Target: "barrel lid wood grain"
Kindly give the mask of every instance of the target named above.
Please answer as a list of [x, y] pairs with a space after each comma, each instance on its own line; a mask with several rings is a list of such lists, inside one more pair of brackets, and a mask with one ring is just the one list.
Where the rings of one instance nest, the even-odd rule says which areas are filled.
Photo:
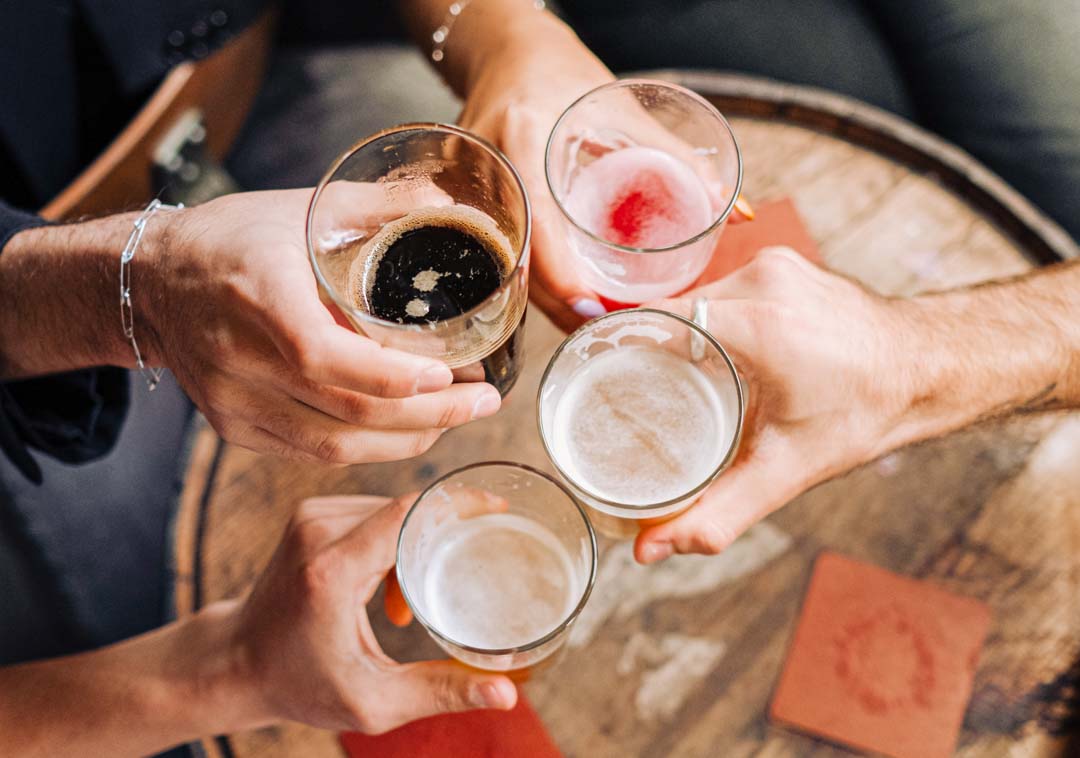
[[[812, 490], [758, 526], [721, 556], [676, 558], [648, 570], [633, 563], [627, 544], [605, 544], [596, 589], [560, 664], [524, 688], [567, 756], [649, 756], [848, 755], [846, 751], [769, 725], [766, 714], [814, 558], [827, 547], [989, 602], [994, 614], [957, 755], [1059, 756], [1080, 753], [1080, 414], [1059, 413], [986, 423], [945, 438], [906, 448]], [[831, 93], [734, 75], [659, 72], [706, 95], [730, 118], [745, 157], [745, 192], [753, 201], [792, 196], [829, 266], [887, 294], [906, 295], [1022, 273], [1033, 266], [1078, 256], [1075, 243], [1030, 203], [962, 151], [889, 114]], [[526, 372], [498, 416], [449, 433], [426, 454], [412, 461], [334, 469], [278, 461], [223, 444], [205, 427], [198, 437], [174, 533], [176, 615], [243, 592], [268, 559], [295, 504], [308, 495], [340, 493], [398, 494], [422, 487], [443, 472], [477, 460], [509, 457], [550, 470], [535, 430], [534, 404], [539, 375], [561, 336], [534, 308], [528, 318]], [[201, 747], [211, 756], [340, 756], [335, 735], [305, 727], [286, 725], [205, 741]], [[393, 630], [373, 605], [373, 623], [388, 653], [405, 661], [440, 655], [419, 628]]]

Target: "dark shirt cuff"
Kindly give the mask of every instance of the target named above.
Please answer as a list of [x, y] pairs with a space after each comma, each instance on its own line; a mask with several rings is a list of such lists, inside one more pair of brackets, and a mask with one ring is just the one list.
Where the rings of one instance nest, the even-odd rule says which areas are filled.
[[102, 457], [110, 451], [118, 438], [130, 400], [128, 370], [114, 367], [104, 367], [0, 384], [0, 446], [16, 466], [32, 481], [39, 484], [43, 478], [40, 468], [29, 454], [27, 448], [33, 448], [66, 463], [82, 463]]
[[[30, 454], [30, 447], [66, 463], [82, 463], [102, 457], [111, 450], [117, 439], [125, 417], [130, 397], [128, 370], [112, 367], [103, 367], [30, 379], [0, 383], [0, 449], [29, 480], [40, 485], [43, 478], [41, 468]], [[14, 209], [0, 201], [0, 252], [15, 233], [47, 222], [37, 216]]]
[[18, 232], [30, 228], [44, 225], [49, 222], [34, 214], [13, 208], [0, 200], [0, 255], [10, 239]]

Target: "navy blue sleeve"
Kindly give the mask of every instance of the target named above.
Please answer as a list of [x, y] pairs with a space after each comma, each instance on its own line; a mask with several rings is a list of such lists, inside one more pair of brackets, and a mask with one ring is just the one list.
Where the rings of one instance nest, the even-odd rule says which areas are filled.
[[[66, 463], [80, 463], [102, 457], [111, 450], [120, 432], [129, 404], [129, 387], [128, 372], [121, 368], [103, 367], [17, 381], [0, 382], [0, 449], [29, 480], [40, 484], [42, 480], [41, 469], [30, 453], [31, 447]], [[15, 209], [0, 201], [0, 255], [10, 239], [19, 231], [47, 223], [38, 216]]]

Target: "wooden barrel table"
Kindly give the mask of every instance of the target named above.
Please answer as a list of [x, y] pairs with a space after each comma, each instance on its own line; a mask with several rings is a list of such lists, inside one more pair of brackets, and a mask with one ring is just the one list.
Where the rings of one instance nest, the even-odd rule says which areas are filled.
[[[988, 602], [994, 614], [958, 745], [959, 756], [1066, 756], [1080, 753], [1080, 413], [1057, 413], [989, 422], [945, 438], [904, 449], [810, 491], [757, 526], [719, 557], [677, 557], [649, 569], [634, 564], [628, 544], [604, 544], [596, 588], [571, 637], [565, 659], [523, 688], [567, 757], [851, 755], [848, 751], [771, 725], [765, 716], [816, 555], [826, 547]], [[731, 119], [745, 158], [745, 193], [755, 202], [791, 196], [830, 268], [858, 278], [883, 294], [906, 295], [1002, 277], [1078, 254], [1073, 241], [1025, 200], [960, 151], [897, 118], [840, 96], [748, 78], [702, 73], [662, 72], [709, 97]], [[446, 434], [425, 456], [404, 462], [333, 469], [276, 460], [221, 443], [208, 428], [199, 432], [175, 530], [175, 612], [181, 617], [212, 601], [242, 593], [264, 565], [297, 501], [316, 494], [363, 493], [394, 495], [422, 487], [454, 467], [486, 459], [515, 459], [551, 471], [535, 428], [534, 403], [539, 376], [562, 335], [532, 308], [527, 329], [527, 369], [499, 415]], [[341, 756], [336, 735], [292, 724], [203, 741], [210, 756]], [[404, 661], [441, 656], [421, 628], [394, 629], [373, 609], [373, 624], [388, 653]]]

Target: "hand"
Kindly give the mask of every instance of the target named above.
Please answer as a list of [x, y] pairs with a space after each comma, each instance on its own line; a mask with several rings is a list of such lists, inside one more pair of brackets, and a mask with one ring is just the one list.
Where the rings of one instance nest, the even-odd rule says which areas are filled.
[[[338, 323], [320, 300], [304, 243], [304, 221], [311, 195], [310, 189], [235, 194], [183, 211], [155, 216], [135, 262], [136, 333], [151, 365], [167, 365], [216, 430], [231, 443], [288, 457], [341, 464], [402, 459], [424, 453], [447, 428], [496, 413], [501, 403], [497, 390], [484, 382], [452, 384], [452, 372], [438, 360], [386, 348]], [[367, 207], [383, 207], [384, 185], [348, 184], [347, 212], [362, 215]]]
[[465, 84], [466, 100], [459, 125], [489, 139], [507, 154], [521, 175], [532, 205], [533, 215], [530, 297], [556, 324], [568, 332], [590, 318], [605, 313], [597, 297], [580, 280], [566, 242], [562, 218], [550, 194], [545, 175], [545, 148], [550, 132], [561, 114], [576, 98], [614, 78], [610, 71], [582, 44], [570, 30], [548, 14], [523, 12], [514, 14], [519, 24], [500, 31], [503, 36], [499, 54], [486, 57], [474, 80]]
[[307, 500], [300, 506], [276, 552], [241, 609], [237, 633], [253, 688], [263, 694], [262, 712], [276, 719], [290, 719], [329, 729], [380, 733], [425, 716], [477, 708], [511, 709], [516, 702], [516, 688], [505, 676], [475, 672], [449, 660], [398, 664], [384, 654], [374, 636], [364, 607], [394, 562], [397, 533], [414, 496], [393, 500], [376, 497], [330, 497]]
[[746, 386], [748, 401], [742, 443], [736, 460], [690, 509], [671, 520], [642, 530], [635, 543], [635, 556], [643, 563], [655, 562], [675, 553], [719, 553], [747, 528], [813, 486], [872, 459], [911, 439], [914, 431], [904, 418], [916, 400], [904, 359], [907, 328], [904, 301], [884, 299], [841, 277], [819, 268], [786, 247], [762, 250], [750, 263], [725, 278], [675, 299], [652, 305], [689, 317], [694, 297], [709, 298], [708, 328], [732, 355]]

